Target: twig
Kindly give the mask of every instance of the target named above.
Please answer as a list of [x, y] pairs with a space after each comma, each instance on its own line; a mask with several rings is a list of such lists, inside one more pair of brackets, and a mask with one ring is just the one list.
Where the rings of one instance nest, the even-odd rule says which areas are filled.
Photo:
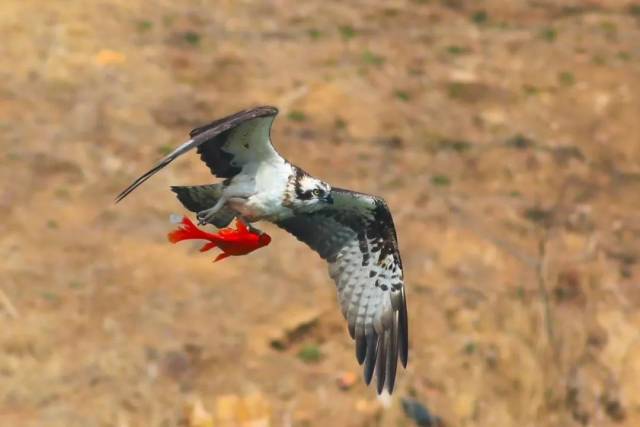
[[449, 198], [445, 199], [451, 211], [459, 216], [463, 221], [463, 225], [481, 237], [489, 241], [495, 246], [516, 259], [534, 271], [538, 269], [541, 262], [518, 248], [511, 242], [505, 239], [497, 237], [494, 235], [486, 231], [486, 228], [465, 211], [466, 210]]
[[308, 85], [303, 85], [293, 90], [288, 92], [281, 97], [278, 101], [278, 105], [281, 112], [285, 114], [289, 112], [289, 110], [294, 103], [299, 99], [305, 96], [309, 91]]
[[0, 291], [0, 302], [11, 318], [12, 317], [13, 319], [17, 319], [19, 316], [18, 312], [7, 295], [6, 294], [1, 288]]
[[[552, 221], [544, 225], [542, 238], [539, 244], [539, 262], [537, 272], [539, 293], [544, 312], [543, 311], [546, 332], [552, 351], [553, 359], [557, 367], [560, 368], [560, 354], [557, 339], [556, 341], [553, 311], [551, 305], [548, 290], [546, 284], [545, 266], [546, 264], [546, 247], [550, 238], [550, 234], [556, 225], [552, 216]], [[552, 209], [554, 216], [564, 205], [570, 183], [570, 180], [565, 179], [560, 188], [554, 205]]]
[[[447, 198], [446, 201], [452, 211], [464, 220], [464, 225], [480, 236], [486, 239], [492, 243], [497, 247], [515, 258], [534, 271], [536, 275], [538, 290], [543, 308], [543, 319], [547, 336], [553, 355], [554, 362], [559, 366], [559, 352], [554, 327], [554, 320], [548, 291], [546, 286], [545, 269], [546, 245], [549, 238], [549, 227], [544, 228], [544, 235], [540, 243], [539, 248], [538, 259], [526, 253], [507, 240], [495, 236], [488, 232], [484, 226], [473, 218], [458, 204]], [[555, 208], [559, 206], [564, 197], [565, 192], [563, 188]]]
[[559, 352], [557, 344], [554, 326], [553, 315], [550, 302], [549, 294], [546, 286], [545, 269], [546, 246], [548, 239], [548, 228], [539, 244], [539, 260], [536, 271], [538, 289], [543, 308], [543, 315], [545, 327], [550, 346], [552, 350], [554, 362], [559, 366]]

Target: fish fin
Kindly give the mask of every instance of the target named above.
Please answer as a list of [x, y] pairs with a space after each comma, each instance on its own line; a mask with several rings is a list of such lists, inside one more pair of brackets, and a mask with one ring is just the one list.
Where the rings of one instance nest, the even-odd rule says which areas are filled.
[[237, 218], [236, 221], [236, 231], [244, 233], [246, 233], [249, 231], [247, 225], [239, 218]]
[[209, 242], [202, 246], [199, 251], [202, 252], [208, 251], [209, 250], [218, 246], [216, 242]]
[[222, 253], [218, 255], [213, 262], [217, 262], [226, 258], [230, 256], [232, 254], [226, 253]]

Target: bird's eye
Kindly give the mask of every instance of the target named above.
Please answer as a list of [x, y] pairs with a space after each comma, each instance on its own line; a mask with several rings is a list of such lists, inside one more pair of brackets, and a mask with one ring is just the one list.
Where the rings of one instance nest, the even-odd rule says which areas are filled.
[[321, 196], [322, 192], [320, 189], [315, 189], [313, 190], [312, 191], [312, 195], [316, 197]]

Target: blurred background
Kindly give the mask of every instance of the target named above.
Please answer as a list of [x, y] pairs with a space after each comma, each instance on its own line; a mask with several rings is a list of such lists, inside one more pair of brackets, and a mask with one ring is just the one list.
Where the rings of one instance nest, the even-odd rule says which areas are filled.
[[[640, 417], [640, 3], [626, 0], [561, 1], [543, 0], [431, 0], [327, 2], [319, 1], [3, 1], [0, 7], [0, 181], [0, 258], [0, 426], [115, 426], [417, 426], [403, 410], [402, 399], [412, 399], [430, 410], [435, 425], [459, 426], [638, 426]], [[396, 394], [381, 399], [363, 385], [352, 345], [336, 302], [335, 289], [320, 258], [283, 231], [264, 225], [274, 240], [268, 248], [212, 265], [213, 253], [199, 254], [196, 244], [169, 245], [169, 213], [185, 213], [167, 186], [212, 182], [196, 155], [181, 158], [116, 207], [113, 196], [169, 150], [185, 141], [190, 128], [259, 103], [281, 108], [272, 133], [276, 147], [289, 159], [332, 184], [384, 196], [394, 213], [404, 262], [410, 315], [411, 351], [408, 370], [399, 372]]]

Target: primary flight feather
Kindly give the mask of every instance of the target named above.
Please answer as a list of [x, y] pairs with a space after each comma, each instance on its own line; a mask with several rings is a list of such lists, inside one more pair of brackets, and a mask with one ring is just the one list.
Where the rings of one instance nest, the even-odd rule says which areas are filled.
[[364, 366], [364, 380], [369, 384], [375, 372], [379, 394], [385, 388], [391, 393], [394, 388], [398, 358], [405, 368], [408, 358], [408, 331], [407, 308], [402, 266], [395, 229], [390, 211], [384, 200], [375, 196], [334, 187], [308, 174], [279, 155], [270, 142], [270, 128], [278, 111], [275, 107], [262, 106], [237, 113], [192, 130], [188, 141], [169, 154], [119, 194], [115, 200], [120, 201], [153, 175], [184, 153], [194, 149], [216, 177], [225, 179], [220, 183], [197, 186], [173, 186], [172, 190], [187, 209], [197, 213], [199, 223], [225, 227], [235, 218], [248, 224], [252, 231], [260, 232], [250, 224], [260, 220], [269, 221], [284, 229], [306, 244], [328, 262], [330, 276], [336, 283], [339, 302], [351, 336], [355, 340], [357, 361]]

